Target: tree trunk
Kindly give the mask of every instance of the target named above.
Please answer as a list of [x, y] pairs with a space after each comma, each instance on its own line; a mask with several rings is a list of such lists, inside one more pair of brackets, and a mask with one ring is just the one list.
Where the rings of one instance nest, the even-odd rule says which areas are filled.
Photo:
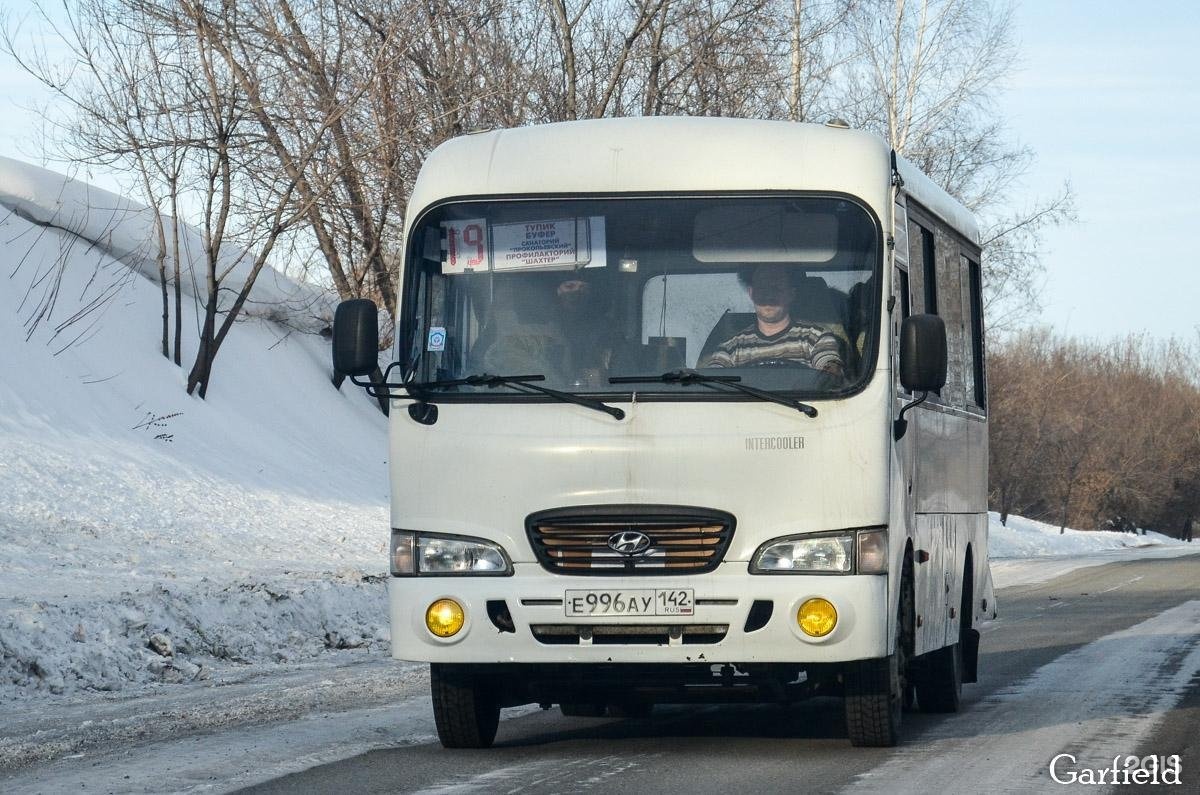
[[791, 121], [798, 122], [802, 119], [801, 96], [802, 84], [801, 21], [803, 6], [803, 0], [794, 0], [791, 39], [790, 89], [789, 98], [789, 116]]
[[178, 191], [176, 181], [171, 181], [171, 196], [173, 239], [172, 243], [175, 311], [173, 361], [177, 366], [181, 366], [181, 349], [182, 327], [181, 296], [180, 245], [178, 220]]
[[206, 304], [205, 317], [200, 336], [198, 352], [188, 377], [187, 394], [193, 394], [199, 386], [198, 396], [203, 400], [206, 396], [208, 383], [211, 372], [212, 359], [214, 354], [217, 296], [213, 293]]
[[1060, 535], [1065, 535], [1065, 531], [1068, 520], [1068, 513], [1073, 487], [1074, 477], [1067, 486], [1061, 509]]
[[169, 315], [169, 295], [167, 283], [165, 260], [165, 250], [160, 250], [158, 257], [158, 265], [162, 298], [162, 328], [161, 351], [165, 359], [170, 357], [169, 342], [169, 330], [170, 326]]

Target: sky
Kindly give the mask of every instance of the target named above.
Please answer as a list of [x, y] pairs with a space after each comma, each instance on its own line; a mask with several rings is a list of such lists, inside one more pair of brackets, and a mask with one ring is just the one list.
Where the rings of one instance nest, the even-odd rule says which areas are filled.
[[[1046, 267], [1040, 321], [1070, 335], [1105, 338], [1143, 332], [1155, 337], [1200, 338], [1200, 260], [1190, 234], [1200, 215], [1200, 69], [1200, 0], [1017, 0], [1013, 33], [1021, 56], [999, 105], [1014, 140], [1031, 147], [1038, 156], [1013, 203], [1024, 207], [1057, 193], [1068, 180], [1074, 192], [1078, 222], [1045, 233], [1041, 255]], [[0, 154], [39, 163], [42, 134], [36, 114], [23, 109], [45, 99], [45, 94], [0, 53]], [[116, 188], [113, 176], [95, 173], [88, 175], [100, 187]], [[6, 0], [4, 6], [20, 17], [28, 5], [22, 0]]]
[[1192, 233], [1200, 220], [1200, 61], [1196, 54], [1200, 30], [1200, 2], [1153, 0], [1139, 2], [1027, 0], [1016, 7], [1016, 39], [1022, 60], [1001, 105], [1012, 134], [1037, 153], [1037, 162], [1024, 183], [1030, 197], [1051, 196], [1069, 179], [1075, 196], [1078, 222], [1044, 234], [1043, 261], [1046, 267], [1042, 321], [1065, 333], [1098, 338], [1144, 332], [1159, 338], [1175, 335], [1195, 340], [1200, 332], [1200, 262]]

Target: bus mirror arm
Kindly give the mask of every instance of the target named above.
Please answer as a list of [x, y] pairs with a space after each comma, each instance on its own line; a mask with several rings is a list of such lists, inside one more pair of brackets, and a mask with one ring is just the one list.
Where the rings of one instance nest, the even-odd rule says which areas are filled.
[[354, 375], [350, 375], [350, 382], [364, 389], [371, 398], [388, 398], [397, 397], [391, 391], [395, 389], [405, 389], [407, 385], [403, 383], [388, 381], [392, 370], [400, 366], [400, 362], [392, 362], [385, 370], [382, 377], [379, 381], [372, 380], [370, 374], [363, 378]]
[[899, 441], [906, 433], [908, 424], [908, 420], [903, 417], [905, 413], [924, 402], [927, 399], [929, 392], [920, 392], [920, 397], [904, 406], [901, 410], [899, 415], [893, 424], [893, 435], [895, 441]]
[[[355, 376], [349, 377], [352, 383], [362, 388], [372, 398], [385, 401], [398, 396], [392, 390], [401, 389], [407, 390], [407, 384], [399, 382], [390, 382], [388, 378], [392, 370], [400, 366], [400, 362], [393, 362], [386, 369], [380, 381], [374, 381], [369, 378], [361, 379]], [[424, 425], [432, 425], [437, 422], [439, 411], [437, 405], [420, 399], [415, 399], [407, 408], [409, 416], [415, 421]]]

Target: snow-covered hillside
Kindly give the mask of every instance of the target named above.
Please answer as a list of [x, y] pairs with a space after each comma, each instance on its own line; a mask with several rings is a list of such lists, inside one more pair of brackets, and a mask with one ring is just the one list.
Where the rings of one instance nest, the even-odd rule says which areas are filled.
[[[386, 422], [376, 407], [358, 389], [331, 387], [328, 340], [253, 317], [235, 326], [219, 355], [207, 401], [186, 395], [185, 372], [160, 356], [160, 287], [112, 257], [122, 251], [49, 225], [66, 216], [36, 202], [81, 193], [79, 182], [54, 185], [46, 172], [5, 162], [0, 174], [0, 555], [0, 700], [83, 689], [118, 689], [161, 681], [201, 679], [246, 665], [298, 661], [339, 648], [387, 648], [381, 582], [387, 543]], [[184, 365], [189, 367], [195, 348], [196, 311], [188, 299], [184, 319]], [[263, 282], [293, 294], [316, 292], [270, 273]]]

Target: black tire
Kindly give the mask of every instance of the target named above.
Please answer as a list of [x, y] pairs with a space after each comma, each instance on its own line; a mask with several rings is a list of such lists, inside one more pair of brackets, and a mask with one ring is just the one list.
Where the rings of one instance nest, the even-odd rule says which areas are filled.
[[923, 655], [920, 667], [921, 673], [917, 682], [917, 701], [922, 712], [943, 714], [959, 712], [961, 704], [961, 696], [966, 670], [964, 655], [966, 644], [975, 640], [967, 636], [971, 633], [971, 614], [973, 595], [973, 572], [968, 568], [964, 574], [959, 617], [960, 630], [958, 643]]
[[500, 705], [487, 681], [477, 676], [457, 671], [453, 666], [431, 663], [430, 678], [433, 709], [438, 736], [444, 748], [488, 748], [492, 746], [498, 727]]
[[917, 700], [922, 713], [953, 713], [959, 710], [961, 700], [963, 672], [962, 649], [960, 642], [923, 655], [922, 672], [917, 681]]
[[898, 606], [894, 652], [886, 658], [850, 662], [844, 673], [845, 715], [848, 737], [854, 747], [891, 747], [899, 744], [903, 712], [911, 694], [907, 671], [912, 638], [913, 594], [911, 564], [907, 559], [902, 573], [900, 598]]
[[598, 718], [605, 717], [606, 713], [606, 705], [601, 703], [571, 702], [560, 704], [560, 709], [563, 715], [567, 717], [575, 717]]
[[845, 715], [848, 737], [854, 747], [893, 747], [899, 742], [903, 701], [898, 681], [896, 654], [886, 658], [860, 661], [850, 664], [845, 673]]

